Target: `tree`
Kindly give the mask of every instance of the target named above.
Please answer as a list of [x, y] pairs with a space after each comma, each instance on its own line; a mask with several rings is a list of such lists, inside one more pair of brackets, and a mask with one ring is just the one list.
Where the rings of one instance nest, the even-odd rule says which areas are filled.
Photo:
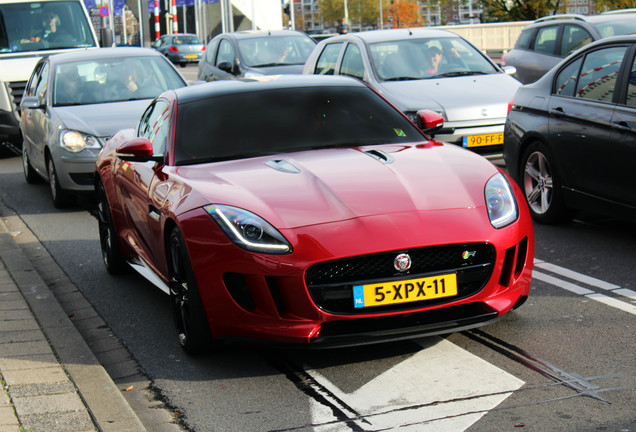
[[395, 0], [389, 9], [389, 13], [392, 19], [392, 28], [415, 27], [423, 25], [422, 17], [419, 12], [419, 7], [415, 0]]
[[[351, 23], [359, 23], [364, 26], [371, 25], [376, 26], [379, 21], [379, 4], [378, 0], [347, 0], [349, 18]], [[318, 0], [317, 4], [321, 17], [326, 24], [333, 23], [339, 23], [344, 17], [344, 0]], [[385, 17], [389, 0], [382, 0]]]
[[567, 0], [480, 0], [482, 7], [487, 10], [490, 18], [496, 21], [508, 21], [533, 20], [543, 16], [566, 12]]
[[632, 8], [636, 8], [636, 0], [596, 0], [595, 3], [598, 13], [606, 10], [610, 10]]

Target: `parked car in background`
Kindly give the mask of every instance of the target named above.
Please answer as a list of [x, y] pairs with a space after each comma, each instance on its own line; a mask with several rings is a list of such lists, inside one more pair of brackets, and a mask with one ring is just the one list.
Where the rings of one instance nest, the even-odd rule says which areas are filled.
[[520, 184], [535, 220], [545, 223], [559, 222], [570, 216], [573, 209], [583, 209], [636, 220], [636, 195], [633, 184], [634, 163], [636, 159], [636, 36], [624, 36], [604, 39], [591, 44], [573, 54], [535, 83], [521, 87], [514, 98], [505, 128], [504, 155], [507, 169], [513, 178]]
[[501, 69], [490, 59], [467, 41], [454, 33], [443, 30], [427, 29], [400, 29], [371, 31], [341, 35], [320, 42], [307, 60], [303, 72], [307, 74], [352, 76], [365, 82], [415, 121], [418, 110], [424, 109], [433, 110], [444, 117], [444, 127], [434, 134], [437, 139], [462, 146], [484, 155], [502, 156], [503, 130], [508, 103], [521, 83], [517, 80]]
[[[477, 155], [454, 146], [431, 141], [398, 111], [363, 83], [350, 78], [297, 75], [222, 81], [169, 91], [157, 98], [142, 116], [138, 128], [120, 131], [107, 143], [96, 164], [100, 243], [106, 269], [117, 273], [129, 264], [171, 297], [180, 346], [190, 354], [209, 348], [210, 340], [247, 339], [292, 344], [326, 346], [355, 345], [451, 332], [491, 323], [523, 303], [529, 292], [534, 253], [532, 222], [518, 187], [499, 168]], [[442, 121], [439, 115], [431, 112], [419, 114], [424, 128]]]
[[54, 205], [59, 208], [67, 205], [73, 193], [92, 192], [94, 167], [97, 156], [105, 142], [122, 126], [133, 127], [151, 100], [166, 90], [184, 86], [186, 82], [170, 62], [154, 50], [143, 48], [102, 48], [104, 49], [75, 51], [43, 58], [37, 63], [27, 85], [21, 105], [22, 158], [25, 178], [28, 183], [34, 183], [41, 178], [48, 180]]
[[591, 42], [607, 37], [630, 34], [636, 32], [636, 9], [611, 11], [597, 15], [586, 16], [573, 14], [546, 16], [525, 27], [517, 40], [514, 48], [502, 58], [502, 64], [513, 66], [517, 69], [515, 76], [523, 83], [529, 83], [537, 80], [569, 54]]
[[301, 74], [303, 65], [315, 45], [315, 41], [302, 32], [290, 30], [280, 30], [278, 31], [241, 31], [219, 34], [208, 43], [205, 54], [199, 63], [198, 80], [211, 81], [221, 79], [226, 79], [267, 75], [290, 74]]
[[194, 63], [198, 63], [202, 57], [205, 51], [205, 46], [197, 36], [193, 34], [173, 34], [169, 35], [163, 35], [152, 44], [152, 47], [168, 58], [171, 62], [184, 68], [187, 64]]

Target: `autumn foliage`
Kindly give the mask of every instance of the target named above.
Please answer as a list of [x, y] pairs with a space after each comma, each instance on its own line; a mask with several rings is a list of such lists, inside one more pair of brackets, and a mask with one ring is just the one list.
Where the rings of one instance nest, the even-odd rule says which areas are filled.
[[417, 27], [423, 25], [422, 19], [420, 15], [418, 6], [415, 0], [395, 0], [389, 9], [389, 17], [392, 18], [392, 28]]

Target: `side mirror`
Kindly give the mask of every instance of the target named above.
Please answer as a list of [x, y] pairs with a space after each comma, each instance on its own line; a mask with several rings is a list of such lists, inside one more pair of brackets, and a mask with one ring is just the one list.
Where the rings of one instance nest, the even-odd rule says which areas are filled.
[[217, 67], [218, 68], [223, 71], [227, 73], [233, 74], [233, 68], [231, 63], [226, 61], [225, 61], [218, 64]]
[[21, 110], [26, 109], [35, 109], [44, 108], [44, 107], [40, 102], [39, 98], [36, 96], [26, 96], [22, 98], [20, 105]]
[[163, 163], [164, 159], [163, 155], [154, 155], [151, 141], [144, 137], [139, 137], [128, 141], [123, 144], [116, 149], [116, 154], [121, 160], [135, 162], [144, 162], [153, 161], [157, 163]]
[[506, 75], [513, 75], [517, 73], [517, 71], [516, 67], [512, 66], [503, 66], [502, 69]]
[[442, 128], [444, 124], [444, 120], [443, 116], [438, 113], [431, 110], [421, 110], [417, 112], [417, 125], [423, 132], [432, 134], [434, 132]]

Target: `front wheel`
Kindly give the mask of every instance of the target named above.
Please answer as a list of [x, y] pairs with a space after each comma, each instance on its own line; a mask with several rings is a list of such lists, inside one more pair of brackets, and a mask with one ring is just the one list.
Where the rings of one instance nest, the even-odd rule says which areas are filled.
[[548, 224], [560, 222], [568, 217], [568, 212], [564, 204], [560, 180], [558, 176], [554, 160], [548, 148], [543, 143], [535, 142], [528, 147], [524, 153], [521, 162], [521, 172], [520, 185], [523, 191], [532, 216], [538, 222]]
[[99, 233], [101, 250], [104, 264], [108, 272], [112, 274], [120, 274], [125, 272], [127, 265], [120, 248], [117, 234], [113, 222], [109, 204], [103, 184], [100, 182], [97, 188], [97, 213]]
[[70, 202], [70, 198], [69, 193], [60, 186], [58, 177], [54, 165], [52, 158], [49, 157], [48, 162], [48, 169], [49, 183], [52, 200], [55, 207], [60, 209], [64, 208], [68, 206]]
[[184, 240], [178, 229], [174, 228], [171, 233], [168, 242], [168, 257], [170, 277], [170, 295], [173, 307], [173, 313], [178, 335], [178, 341], [185, 352], [192, 355], [201, 353], [207, 350], [211, 345], [212, 340], [208, 322]]

